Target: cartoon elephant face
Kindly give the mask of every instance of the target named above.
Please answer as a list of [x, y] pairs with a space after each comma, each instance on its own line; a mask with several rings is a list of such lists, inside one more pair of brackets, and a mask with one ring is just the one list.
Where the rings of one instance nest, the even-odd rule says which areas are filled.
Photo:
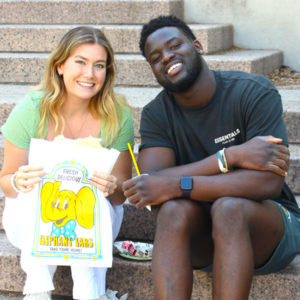
[[51, 221], [58, 227], [64, 226], [68, 221], [77, 219], [77, 222], [83, 227], [88, 229], [93, 227], [94, 223], [94, 215], [95, 197], [93, 191], [89, 187], [85, 187], [81, 188], [77, 195], [73, 192], [68, 190], [59, 190], [61, 183], [55, 180], [54, 183], [48, 182], [43, 185], [41, 192], [41, 198], [42, 220], [46, 223]]

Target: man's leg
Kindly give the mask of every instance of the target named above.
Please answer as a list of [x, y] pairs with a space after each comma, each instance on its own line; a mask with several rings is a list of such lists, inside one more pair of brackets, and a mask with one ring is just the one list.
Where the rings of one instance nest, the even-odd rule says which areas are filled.
[[258, 202], [242, 199], [226, 197], [218, 200], [213, 204], [211, 212], [213, 223], [213, 238], [215, 247], [213, 273], [213, 299], [234, 300], [248, 299], [253, 275], [253, 269], [261, 267], [268, 262], [282, 238], [284, 234], [284, 222], [277, 206], [271, 201], [267, 200], [262, 202]]
[[193, 279], [193, 266], [199, 268], [205, 267], [211, 264], [213, 259], [213, 243], [211, 231], [212, 227], [210, 212], [210, 206], [206, 203], [201, 203], [189, 200], [174, 200], [163, 203], [158, 213], [152, 265], [155, 296], [155, 300], [190, 300], [192, 291]]

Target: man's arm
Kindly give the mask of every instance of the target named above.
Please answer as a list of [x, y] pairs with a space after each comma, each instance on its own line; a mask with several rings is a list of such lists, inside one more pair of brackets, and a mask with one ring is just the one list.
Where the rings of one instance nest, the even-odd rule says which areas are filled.
[[[285, 178], [272, 172], [253, 171], [240, 169], [231, 173], [209, 176], [192, 176], [193, 180], [193, 188], [190, 195], [190, 199], [198, 201], [202, 201], [213, 202], [222, 197], [228, 196], [248, 199], [256, 201], [260, 201], [268, 199], [276, 199], [280, 195]], [[182, 192], [180, 188], [180, 182], [181, 176], [154, 176], [138, 176], [124, 183], [123, 187], [125, 196], [128, 197], [129, 202], [136, 205], [140, 209], [147, 205], [158, 205], [173, 199], [182, 198]]]
[[[153, 205], [160, 204], [168, 200], [182, 197], [182, 193], [180, 187], [180, 182], [181, 176], [193, 176], [193, 189], [190, 196], [192, 200], [205, 201], [213, 201], [224, 196], [240, 197], [258, 201], [269, 199], [276, 199], [280, 194], [284, 180], [284, 177], [273, 172], [279, 170], [284, 174], [284, 169], [287, 170], [289, 161], [289, 153], [287, 147], [282, 145], [277, 145], [259, 138], [255, 138], [242, 145], [231, 147], [225, 150], [229, 166], [243, 168], [226, 174], [221, 174], [218, 164], [218, 160], [216, 154], [209, 157], [198, 162], [182, 166], [175, 167], [175, 153], [171, 148], [155, 147], [143, 149], [139, 156], [139, 165], [142, 172], [157, 176], [145, 176], [137, 177], [125, 183], [123, 188], [125, 192], [125, 196], [129, 197], [129, 201], [134, 204], [139, 208], [149, 204]], [[274, 170], [270, 172], [255, 171], [252, 169], [263, 170]]]
[[[283, 140], [270, 136], [264, 137], [256, 137], [241, 145], [229, 147], [225, 151], [228, 165], [232, 168], [240, 168], [252, 170], [271, 171], [280, 175], [285, 176], [289, 165], [289, 151], [287, 147], [283, 145], [277, 145]], [[142, 174], [143, 173], [168, 176], [174, 176], [178, 175], [185, 176], [207, 176], [220, 174], [221, 172], [219, 168], [217, 154], [212, 155], [200, 161], [176, 167], [175, 154], [173, 149], [165, 147], [152, 147], [143, 149], [139, 154], [138, 163]]]

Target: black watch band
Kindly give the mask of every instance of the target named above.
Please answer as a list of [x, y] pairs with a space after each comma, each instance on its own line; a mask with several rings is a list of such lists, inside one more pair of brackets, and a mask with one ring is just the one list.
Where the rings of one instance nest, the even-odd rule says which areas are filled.
[[191, 190], [182, 190], [182, 198], [186, 199], [190, 199], [190, 194]]
[[190, 199], [190, 193], [193, 187], [193, 182], [192, 177], [188, 176], [184, 176], [181, 178], [180, 187], [182, 191], [182, 198], [189, 199]]

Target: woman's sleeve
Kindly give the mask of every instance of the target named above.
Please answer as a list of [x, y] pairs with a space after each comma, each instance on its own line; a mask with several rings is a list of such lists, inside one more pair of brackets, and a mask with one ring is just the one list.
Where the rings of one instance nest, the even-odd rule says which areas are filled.
[[126, 144], [130, 143], [131, 147], [133, 147], [135, 143], [134, 138], [134, 128], [132, 116], [129, 108], [124, 108], [123, 110], [123, 114], [121, 123], [119, 125], [119, 132], [115, 142], [113, 144], [111, 148], [113, 148], [119, 151], [123, 151], [128, 150], [128, 145]]
[[30, 139], [35, 136], [35, 130], [37, 133], [37, 128], [33, 128], [36, 120], [37, 109], [30, 100], [30, 94], [29, 94], [15, 106], [8, 118], [5, 124], [1, 127], [1, 131], [4, 137], [10, 142], [16, 146], [23, 149], [29, 149], [30, 143]]

